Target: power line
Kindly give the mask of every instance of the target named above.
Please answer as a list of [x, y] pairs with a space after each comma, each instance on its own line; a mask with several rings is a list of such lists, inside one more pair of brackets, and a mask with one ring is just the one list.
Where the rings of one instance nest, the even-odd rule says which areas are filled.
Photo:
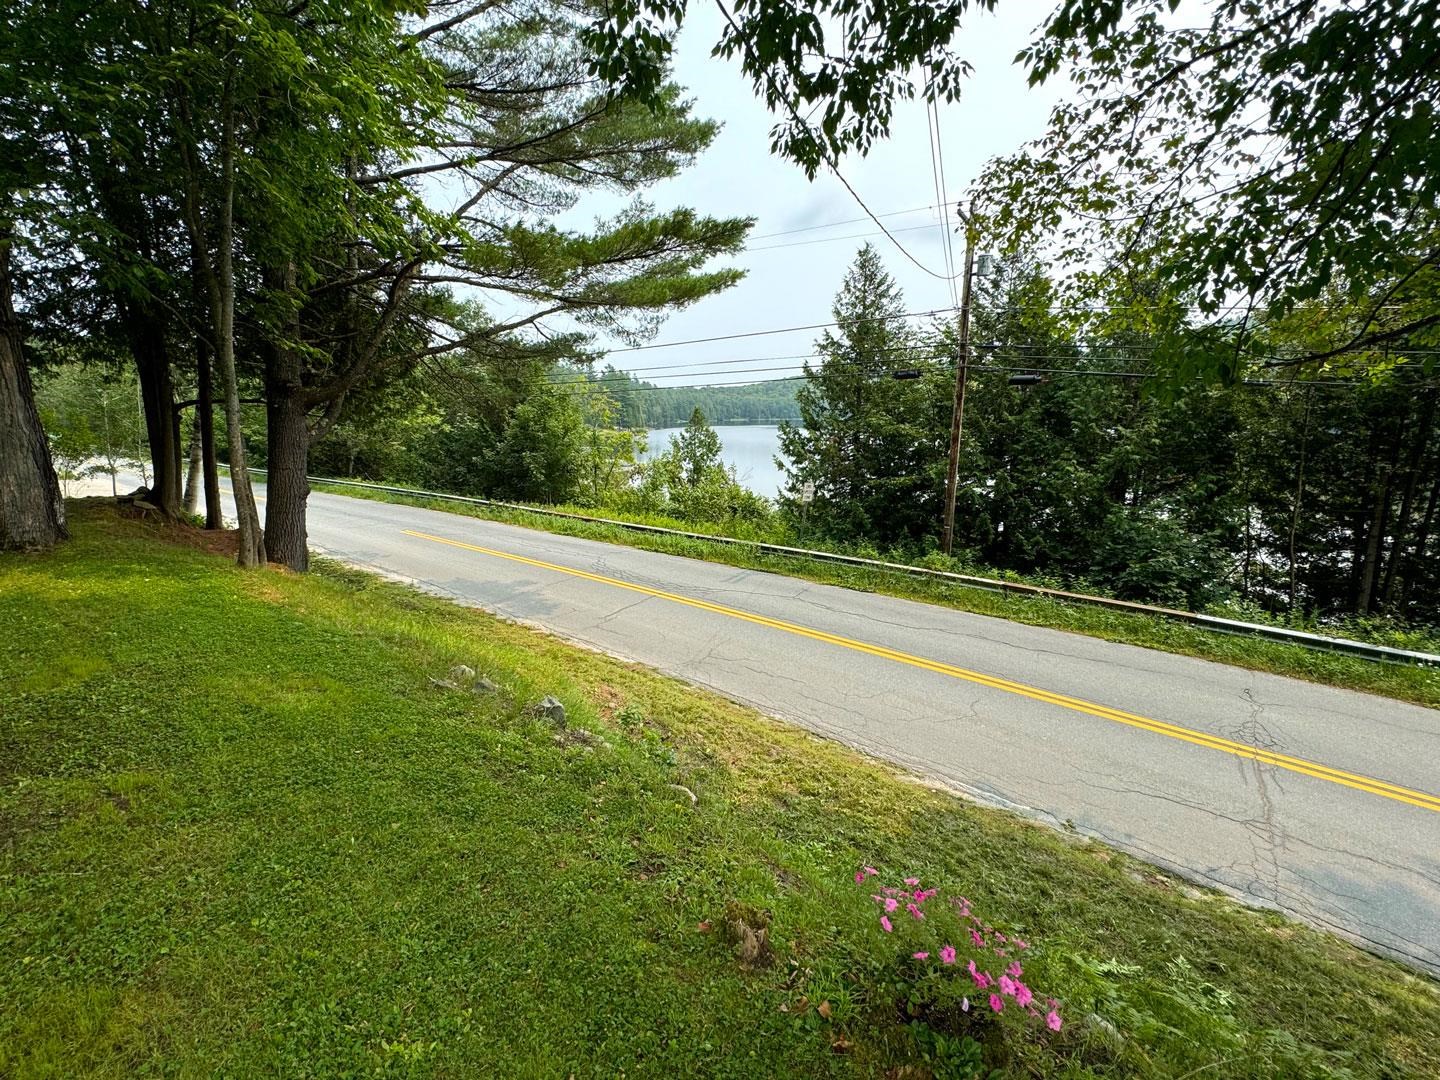
[[939, 225], [942, 237], [943, 252], [948, 280], [947, 284], [953, 307], [959, 308], [959, 300], [956, 290], [953, 246], [949, 231], [946, 227], [948, 199], [942, 187], [938, 137], [938, 114], [933, 101], [928, 101], [926, 111], [933, 182], [938, 206], [941, 207]]
[[[879, 376], [893, 374], [906, 362], [896, 359], [887, 365], [884, 361], [838, 361], [839, 370], [820, 369], [773, 379], [746, 379], [709, 384], [670, 386], [639, 384], [631, 380], [606, 376], [553, 383], [556, 387], [571, 388], [581, 397], [597, 386], [609, 394], [641, 392], [677, 391], [744, 386], [758, 386], [802, 380], [822, 380], [850, 376], [857, 372]], [[1067, 377], [1087, 377], [1141, 380], [1163, 378], [1163, 372], [1083, 368], [1042, 367], [1032, 364], [986, 364], [970, 364], [970, 370], [975, 373], [1037, 374]], [[1363, 389], [1372, 385], [1367, 379], [1244, 379], [1237, 386], [1301, 388], [1311, 386]], [[954, 359], [949, 353], [933, 353], [926, 356], [909, 356], [908, 363]], [[752, 374], [790, 370], [787, 366], [722, 373], [731, 375]], [[1066, 360], [1075, 358], [1064, 353], [1034, 358], [1040, 360]], [[1403, 384], [1410, 386], [1433, 385], [1423, 379]], [[1105, 361], [1123, 360], [1128, 358], [1101, 356], [1093, 359]]]
[[[635, 368], [614, 369], [618, 372], [630, 375], [658, 372], [683, 372], [704, 367], [719, 367], [740, 364], [768, 362], [773, 361], [822, 359], [825, 355], [814, 351], [801, 354], [785, 354], [719, 359], [700, 360]], [[886, 353], [910, 353], [935, 349], [934, 343], [917, 342], [911, 344], [880, 349], [875, 351]], [[557, 371], [549, 374], [563, 376], [567, 372]]]
[[[817, 324], [811, 324], [764, 330], [742, 332], [671, 342], [656, 343], [605, 350], [606, 355], [707, 343], [715, 341], [823, 329], [841, 325], [834, 321]], [[1072, 313], [1118, 313], [1142, 307], [1142, 305], [1069, 305], [1063, 300], [1050, 305], [1009, 306], [988, 311], [987, 315], [1018, 312], [1048, 312], [1061, 314]], [[848, 321], [853, 322], [887, 321], [896, 319], [947, 316], [951, 314], [950, 309], [938, 308]]]
[[[948, 186], [946, 180], [943, 141], [940, 114], [937, 103], [932, 99], [930, 105], [934, 116], [936, 155], [939, 165], [941, 193], [940, 206], [948, 210], [949, 205]], [[946, 243], [950, 268], [953, 272], [955, 261], [953, 249], [954, 230], [946, 230]], [[952, 278], [951, 287], [953, 297], [956, 287]], [[956, 297], [956, 305], [958, 308], [958, 297]]]
[[[711, 374], [731, 374], [746, 371], [787, 370], [783, 368], [738, 368], [734, 365], [758, 364], [779, 361], [806, 361], [827, 359], [825, 354], [812, 351], [804, 353], [705, 359], [639, 367], [614, 368], [615, 376], [595, 372], [593, 368], [549, 371], [545, 376], [554, 381], [562, 381], [575, 375], [587, 375], [592, 381], [642, 379], [646, 376], [659, 377], [684, 377]], [[1146, 359], [1155, 346], [1103, 346], [1009, 345], [997, 342], [973, 344], [975, 350], [988, 352], [1001, 351], [1015, 355], [1016, 359], [1031, 361], [1066, 360], [1072, 361], [1085, 360], [1115, 362]], [[949, 358], [949, 353], [933, 351], [937, 348], [934, 342], [917, 342], [874, 350], [889, 356], [901, 356], [925, 353], [925, 358]], [[1309, 384], [1317, 384], [1318, 380], [1308, 379]]]
[[[741, 32], [724, 0], [716, 0], [717, 6], [739, 41], [755, 69], [762, 72], [775, 98], [783, 102], [787, 111], [795, 122], [809, 130], [808, 121], [800, 116], [794, 104], [777, 87], [768, 67], [759, 63], [747, 39]], [[825, 155], [826, 164], [864, 212], [880, 229], [891, 242], [909, 261], [928, 275], [944, 280], [953, 280], [928, 268], [912, 255], [891, 233], [881, 220], [868, 206], [841, 172], [836, 162], [827, 151]]]
[[[765, 330], [743, 332], [672, 342], [658, 343], [607, 350], [607, 355], [664, 348], [668, 348], [726, 340], [764, 336], [829, 328], [842, 325], [837, 321]], [[853, 319], [845, 322], [863, 323], [889, 321], [898, 319], [942, 315], [948, 313], [940, 309], [929, 310]]]
[[[854, 218], [809, 226], [777, 231], [750, 237], [750, 240], [763, 239], [831, 228], [871, 220], [862, 216]], [[887, 218], [937, 209], [932, 204], [922, 207], [890, 212], [879, 216]]]
[[[824, 238], [770, 245], [765, 245], [755, 248], [745, 248], [747, 253], [773, 250], [856, 239], [873, 237], [883, 235], [878, 232], [870, 232], [862, 234], [850, 234], [845, 236]], [[892, 230], [897, 233], [926, 230], [935, 227], [929, 224], [919, 226], [908, 227]]]
[[[807, 380], [823, 380], [850, 373], [834, 373], [828, 376], [823, 372], [760, 380], [746, 380], [690, 386], [637, 386], [601, 389], [603, 393], [612, 397], [640, 393], [763, 386]], [[1092, 376], [1122, 378], [1147, 379], [1160, 377], [1155, 373], [1110, 372], [1058, 369], [1039, 369], [1030, 367], [1010, 366], [1002, 367], [986, 365], [982, 367], [972, 367], [972, 372], [982, 374], [989, 372], [1004, 374], [1047, 374], [1059, 376]], [[1358, 390], [1370, 384], [1361, 381], [1269, 380], [1243, 380], [1237, 385], [1256, 388], [1303, 388], [1312, 386]], [[567, 389], [559, 392], [564, 396], [579, 397], [589, 396], [589, 387], [578, 387], [573, 391]], [[877, 377], [889, 375], [887, 371], [879, 370], [872, 373]]]
[[852, 197], [871, 218], [896, 248], [914, 265], [927, 274], [938, 279], [953, 282], [953, 276], [937, 273], [922, 263], [904, 247], [874, 214], [840, 171], [837, 164], [826, 160], [833, 172]]

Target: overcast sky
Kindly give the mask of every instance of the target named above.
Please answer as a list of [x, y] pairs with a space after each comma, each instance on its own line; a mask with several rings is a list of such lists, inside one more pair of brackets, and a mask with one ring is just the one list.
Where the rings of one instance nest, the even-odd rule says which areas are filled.
[[[738, 286], [670, 317], [653, 341], [660, 343], [827, 322], [833, 297], [858, 248], [870, 239], [902, 288], [908, 311], [927, 311], [951, 306], [950, 285], [919, 270], [878, 231], [832, 173], [822, 172], [810, 183], [798, 166], [770, 155], [768, 134], [775, 121], [735, 64], [711, 58], [710, 51], [720, 32], [718, 11], [694, 4], [678, 43], [675, 78], [694, 97], [696, 114], [724, 122], [720, 135], [688, 171], [647, 191], [645, 197], [660, 209], [687, 205], [712, 216], [754, 216], [757, 220], [745, 253], [733, 261], [748, 275]], [[971, 15], [957, 36], [957, 50], [975, 66], [960, 102], [941, 108], [940, 125], [951, 206], [956, 202], [987, 159], [1041, 133], [1056, 90], [1031, 91], [1013, 57], [1029, 40], [1047, 5], [1020, 4], [993, 16]], [[919, 100], [897, 106], [892, 135], [866, 158], [846, 158], [840, 169], [866, 203], [921, 264], [943, 275], [945, 260], [942, 219], [937, 211], [925, 105]], [[759, 368], [798, 369], [799, 360], [714, 363], [810, 353], [817, 330], [736, 340], [613, 353], [610, 362], [658, 383], [679, 385], [766, 379], [786, 374]], [[617, 201], [591, 197], [567, 218], [576, 224], [617, 207]], [[702, 363], [710, 369], [697, 374], [679, 375], [672, 366]], [[958, 273], [962, 241], [952, 237]]]

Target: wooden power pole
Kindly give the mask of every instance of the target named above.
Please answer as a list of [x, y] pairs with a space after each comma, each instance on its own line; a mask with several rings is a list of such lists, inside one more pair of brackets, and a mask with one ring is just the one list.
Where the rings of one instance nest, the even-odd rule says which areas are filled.
[[942, 550], [947, 556], [952, 553], [957, 495], [959, 463], [968, 368], [970, 357], [969, 336], [974, 250], [978, 239], [972, 218], [957, 207], [957, 212], [965, 222], [966, 236], [961, 296], [959, 340], [956, 377], [952, 411], [942, 542]]

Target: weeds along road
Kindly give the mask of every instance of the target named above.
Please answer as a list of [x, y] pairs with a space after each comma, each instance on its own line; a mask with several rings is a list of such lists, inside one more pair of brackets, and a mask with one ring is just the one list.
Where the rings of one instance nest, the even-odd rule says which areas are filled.
[[653, 667], [924, 774], [976, 797], [1106, 841], [1164, 867], [1352, 937], [1440, 974], [1440, 712], [1392, 700], [919, 603], [418, 508], [316, 493], [310, 499], [311, 545], [334, 557], [414, 582], [423, 588]]

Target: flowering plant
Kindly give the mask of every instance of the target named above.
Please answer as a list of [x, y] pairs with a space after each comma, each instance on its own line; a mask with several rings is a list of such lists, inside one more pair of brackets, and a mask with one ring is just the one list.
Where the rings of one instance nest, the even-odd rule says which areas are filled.
[[932, 988], [950, 999], [958, 992], [960, 1013], [982, 1012], [1010, 1024], [1019, 1020], [1057, 1033], [1064, 1026], [1058, 1001], [1040, 994], [1026, 981], [1025, 965], [1030, 944], [1020, 936], [1008, 935], [983, 921], [972, 909], [970, 900], [960, 895], [942, 895], [938, 888], [924, 888], [917, 877], [907, 877], [898, 885], [884, 885], [879, 871], [866, 865], [855, 873], [855, 883], [871, 889], [881, 932], [892, 936], [917, 970], [918, 979], [941, 984]]

